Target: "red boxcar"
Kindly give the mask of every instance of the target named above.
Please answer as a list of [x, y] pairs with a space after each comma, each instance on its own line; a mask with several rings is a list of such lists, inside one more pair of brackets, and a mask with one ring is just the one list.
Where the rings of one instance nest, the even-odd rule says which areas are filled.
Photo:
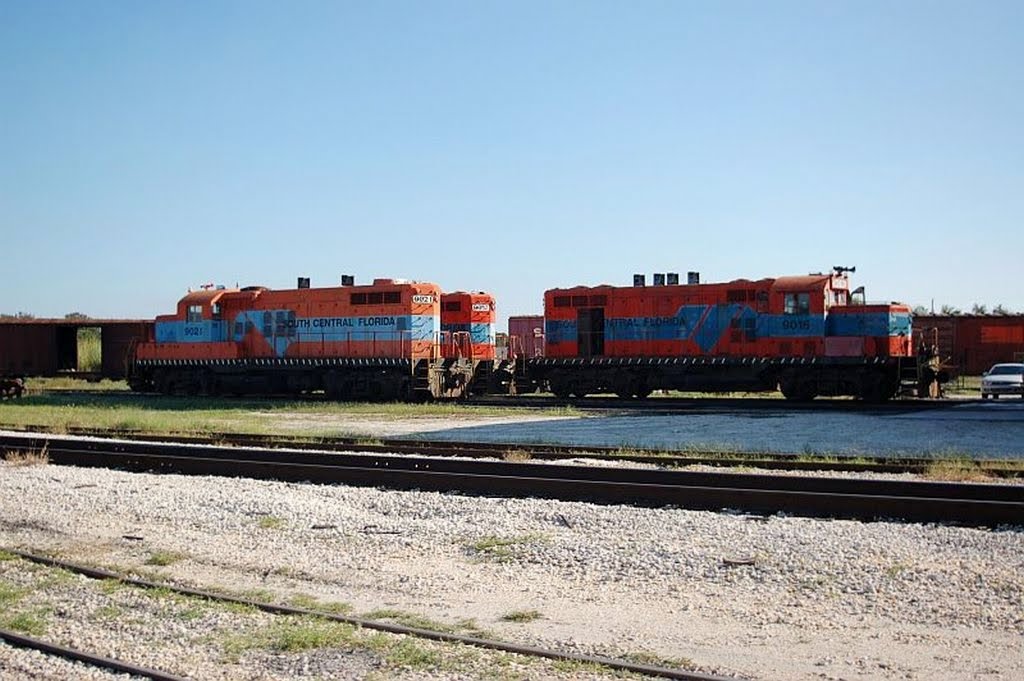
[[533, 315], [529, 316], [514, 316], [509, 318], [508, 327], [510, 354], [516, 357], [527, 358], [544, 357], [544, 317], [540, 315]]
[[939, 357], [957, 373], [967, 375], [980, 375], [996, 363], [1024, 361], [1024, 316], [1016, 315], [999, 316], [991, 315], [919, 315], [914, 318], [915, 332], [921, 341], [934, 346]]

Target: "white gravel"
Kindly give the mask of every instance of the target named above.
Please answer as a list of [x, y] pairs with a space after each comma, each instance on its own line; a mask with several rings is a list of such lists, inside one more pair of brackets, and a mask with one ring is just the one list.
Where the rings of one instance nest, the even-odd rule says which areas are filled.
[[[615, 655], [633, 653], [690, 661], [704, 671], [756, 679], [921, 679], [1024, 678], [1024, 527], [988, 530], [930, 525], [754, 517], [670, 509], [643, 509], [539, 500], [480, 499], [426, 492], [401, 492], [233, 479], [146, 475], [53, 466], [0, 467], [0, 546], [56, 551], [70, 560], [148, 571], [195, 586], [272, 591], [284, 599], [297, 593], [350, 603], [358, 614], [387, 607], [451, 623], [467, 619], [505, 639], [576, 651]], [[155, 551], [179, 552], [185, 558], [164, 568], [145, 565]], [[503, 614], [535, 609], [542, 618], [518, 623], [502, 621]], [[279, 668], [272, 678], [314, 676], [299, 664]], [[182, 674], [157, 650], [146, 664]], [[16, 668], [8, 649], [0, 648], [0, 671]], [[348, 675], [360, 678], [373, 664], [355, 661]], [[726, 561], [752, 559], [755, 565], [728, 565]], [[468, 675], [489, 676], [483, 666]], [[423, 676], [452, 676], [438, 669]]]

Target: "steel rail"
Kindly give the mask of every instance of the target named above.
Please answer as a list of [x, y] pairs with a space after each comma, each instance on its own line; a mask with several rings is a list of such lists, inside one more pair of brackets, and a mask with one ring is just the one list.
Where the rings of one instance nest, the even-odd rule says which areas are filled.
[[[178, 676], [91, 653], [41, 640], [4, 629], [0, 629], [0, 639], [14, 646], [32, 649], [55, 656], [84, 663], [96, 667], [109, 669], [113, 671], [151, 679], [155, 681], [187, 681], [185, 677]], [[11, 550], [10, 553], [21, 554]]]
[[[919, 457], [856, 457], [856, 460], [800, 458], [795, 454], [741, 452], [676, 454], [669, 450], [630, 448], [630, 453], [623, 453], [622, 448], [606, 446], [523, 444], [506, 442], [434, 441], [403, 439], [375, 439], [372, 443], [351, 437], [308, 438], [236, 433], [182, 434], [158, 434], [110, 429], [71, 427], [66, 434], [93, 437], [126, 439], [143, 442], [171, 442], [183, 444], [227, 444], [246, 447], [407, 454], [442, 457], [489, 458], [504, 459], [511, 455], [520, 454], [529, 459], [559, 461], [589, 458], [673, 467], [704, 465], [719, 467], [755, 467], [770, 470], [897, 473], [922, 473], [942, 459]], [[997, 459], [978, 459], [971, 461], [987, 474], [1000, 477], [1024, 477], [1024, 468], [1009, 460]], [[7, 430], [43, 433], [53, 430], [43, 426], [24, 426]]]
[[[800, 411], [842, 411], [887, 413], [925, 409], [941, 409], [964, 404], [984, 404], [980, 398], [951, 400], [947, 399], [903, 397], [879, 403], [874, 403], [856, 399], [820, 397], [809, 402], [798, 402], [768, 395], [747, 397], [692, 396], [688, 397], [654, 396], [642, 399], [624, 399], [611, 394], [578, 398], [561, 398], [551, 395], [490, 395], [470, 396], [457, 401], [461, 405], [518, 408], [553, 408], [569, 406], [590, 411], [644, 411], [678, 413], [714, 411], [777, 410], [789, 412]], [[110, 397], [127, 399], [176, 397], [153, 392], [143, 393], [129, 391], [76, 389], [72, 388], [33, 388], [29, 386], [25, 395], [51, 395], [93, 397]], [[239, 398], [246, 401], [279, 401], [283, 399], [310, 402], [336, 402], [322, 393], [282, 394], [250, 394]]]
[[[602, 656], [590, 656], [463, 635], [395, 624], [329, 612], [263, 602], [166, 583], [134, 578], [100, 568], [76, 564], [11, 548], [2, 548], [3, 551], [35, 563], [63, 569], [96, 579], [115, 580], [121, 583], [148, 589], [165, 589], [184, 595], [209, 600], [244, 605], [275, 614], [312, 616], [370, 629], [448, 643], [456, 643], [528, 656], [588, 664], [595, 664], [612, 669], [632, 672], [648, 676], [689, 681], [742, 681], [735, 677], [723, 677], [703, 673], [638, 663]], [[180, 681], [178, 677], [153, 677]]]
[[505, 396], [500, 395], [468, 397], [461, 403], [473, 406], [494, 406], [548, 408], [569, 406], [586, 410], [635, 411], [677, 413], [726, 411], [731, 412], [747, 410], [753, 411], [772, 410], [791, 412], [838, 411], [887, 413], [925, 409], [941, 409], [960, 403], [956, 401], [927, 398], [901, 398], [878, 403], [846, 398], [821, 398], [804, 402], [787, 400], [780, 397], [763, 396], [747, 397], [717, 397], [713, 396], [683, 397], [650, 397], [642, 399], [624, 399], [610, 394], [602, 396], [591, 396], [579, 398], [562, 398], [547, 395]]
[[343, 484], [512, 497], [535, 497], [609, 504], [627, 504], [709, 510], [729, 509], [761, 514], [788, 513], [811, 517], [837, 517], [870, 520], [884, 518], [920, 522], [953, 522], [981, 526], [1024, 525], [1024, 486], [762, 475], [556, 465], [399, 456], [347, 454], [266, 449], [50, 438], [38, 436], [0, 436], [0, 446], [8, 451], [45, 452], [52, 463], [146, 472], [248, 477], [328, 484]]

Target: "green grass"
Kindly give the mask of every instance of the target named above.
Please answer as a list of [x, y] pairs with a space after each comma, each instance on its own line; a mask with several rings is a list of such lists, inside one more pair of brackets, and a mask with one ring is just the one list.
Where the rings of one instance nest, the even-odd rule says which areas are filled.
[[167, 566], [184, 559], [187, 555], [172, 551], [158, 550], [151, 553], [149, 557], [146, 561], [146, 565], [161, 566]]
[[979, 462], [966, 458], [950, 458], [936, 460], [928, 465], [923, 476], [931, 480], [949, 482], [976, 482], [989, 481], [992, 477]]
[[255, 588], [243, 591], [238, 595], [241, 599], [264, 603], [276, 603], [279, 599], [275, 593], [266, 589]]
[[83, 327], [78, 329], [77, 336], [78, 371], [87, 372], [98, 372], [102, 369], [101, 352], [101, 335], [99, 327]]
[[47, 626], [47, 621], [49, 613], [49, 609], [45, 608], [41, 608], [33, 611], [17, 613], [4, 613], [0, 614], [0, 628], [4, 628], [23, 633], [30, 636], [39, 636], [45, 634]]
[[286, 525], [286, 521], [279, 517], [271, 515], [267, 515], [260, 517], [257, 523], [259, 528], [264, 529], [283, 529]]
[[443, 666], [443, 656], [411, 637], [401, 637], [375, 632], [371, 633], [347, 624], [313, 617], [285, 617], [268, 626], [233, 634], [223, 639], [221, 644], [225, 657], [236, 661], [240, 655], [250, 650], [266, 650], [281, 654], [296, 653], [325, 648], [361, 649], [381, 655], [388, 667], [419, 670]]
[[104, 379], [97, 381], [90, 381], [71, 375], [66, 376], [46, 377], [28, 377], [26, 385], [27, 395], [36, 394], [52, 390], [65, 391], [108, 393], [125, 392], [129, 390], [127, 381]]
[[422, 643], [414, 639], [406, 637], [401, 639], [387, 648], [384, 653], [385, 660], [390, 666], [405, 669], [427, 669], [442, 666], [442, 655], [436, 651], [424, 647]]
[[19, 556], [6, 551], [0, 550], [0, 562], [18, 560]]
[[534, 621], [543, 618], [543, 614], [536, 610], [524, 610], [520, 611], [512, 611], [502, 615], [500, 619], [505, 622], [526, 623]]
[[[270, 434], [295, 431], [287, 425], [306, 418], [325, 421], [321, 428], [314, 425], [303, 428], [302, 435], [309, 437], [346, 437], [352, 434], [328, 424], [331, 416], [356, 416], [371, 415], [376, 419], [397, 420], [445, 417], [508, 416], [508, 410], [498, 407], [475, 407], [452, 403], [364, 403], [296, 402], [283, 400], [148, 396], [98, 391], [94, 393], [73, 395], [31, 394], [19, 400], [7, 400], [0, 403], [0, 426], [43, 426], [61, 433], [73, 428], [93, 428], [156, 433], [202, 434], [225, 432], [248, 434]], [[579, 415], [560, 408], [556, 409], [537, 409], [534, 413], [544, 415]]]
[[479, 557], [503, 562], [510, 560], [516, 556], [518, 548], [530, 543], [546, 541], [547, 537], [537, 534], [530, 534], [510, 537], [501, 537], [489, 535], [476, 540], [468, 544], [467, 548]]
[[424, 616], [396, 609], [377, 609], [361, 615], [362, 618], [372, 620], [389, 620], [404, 626], [448, 633], [455, 633], [459, 630], [459, 626], [446, 624], [431, 619]]
[[353, 608], [351, 604], [338, 601], [323, 601], [313, 596], [304, 593], [300, 593], [292, 596], [289, 600], [290, 605], [300, 608], [335, 614], [346, 614], [351, 612]]
[[269, 626], [229, 635], [222, 640], [221, 645], [225, 655], [230, 659], [235, 660], [244, 652], [256, 649], [268, 650], [280, 653], [292, 653], [322, 648], [337, 647], [351, 648], [356, 638], [356, 629], [352, 625], [307, 617], [286, 617], [275, 621]]
[[556, 671], [574, 676], [607, 674], [609, 669], [597, 663], [581, 662], [570, 660], [556, 660], [552, 662], [552, 668]]
[[645, 651], [637, 651], [635, 652], [627, 652], [619, 656], [623, 659], [638, 664], [642, 664], [677, 669], [684, 669], [693, 670], [698, 667], [690, 658], [680, 658], [664, 657]]
[[114, 620], [120, 618], [125, 612], [124, 608], [116, 604], [107, 604], [97, 609], [94, 614], [94, 617], [105, 620]]
[[8, 584], [0, 583], [0, 610], [4, 610], [8, 608], [18, 601], [28, 593], [26, 589]]

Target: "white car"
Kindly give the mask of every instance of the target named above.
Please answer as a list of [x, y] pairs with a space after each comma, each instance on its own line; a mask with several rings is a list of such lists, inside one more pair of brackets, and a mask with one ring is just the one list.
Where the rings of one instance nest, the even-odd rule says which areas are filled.
[[1024, 364], [1018, 363], [1003, 363], [994, 365], [989, 371], [983, 374], [981, 385], [981, 395], [983, 399], [991, 397], [996, 399], [1001, 395], [1014, 395], [1024, 398]]

